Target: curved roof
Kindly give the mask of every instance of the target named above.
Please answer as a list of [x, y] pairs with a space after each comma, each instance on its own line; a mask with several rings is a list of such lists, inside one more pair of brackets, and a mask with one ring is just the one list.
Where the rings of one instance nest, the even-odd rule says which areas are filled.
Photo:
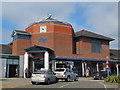
[[66, 22], [60, 21], [59, 21], [53, 18], [52, 17], [51, 15], [46, 18], [42, 20], [36, 21], [29, 25], [30, 26], [34, 24], [47, 23], [52, 23], [50, 22], [57, 23], [68, 25], [72, 25]]

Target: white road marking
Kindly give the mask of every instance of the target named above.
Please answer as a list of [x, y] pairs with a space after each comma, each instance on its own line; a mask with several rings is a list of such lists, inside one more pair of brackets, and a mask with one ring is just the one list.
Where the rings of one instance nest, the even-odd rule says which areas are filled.
[[65, 85], [58, 87], [61, 88], [62, 88], [69, 85], [70, 84], [74, 84], [79, 82], [70, 82], [69, 84], [65, 84]]
[[99, 84], [103, 85], [105, 89], [106, 90], [107, 90], [107, 89], [106, 85], [100, 82]]
[[69, 85], [67, 84], [64, 85], [59, 87], [60, 88], [62, 88]]

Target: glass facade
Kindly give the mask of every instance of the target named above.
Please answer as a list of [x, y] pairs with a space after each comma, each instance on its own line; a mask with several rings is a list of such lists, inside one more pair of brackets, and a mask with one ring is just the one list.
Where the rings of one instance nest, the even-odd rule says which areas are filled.
[[7, 62], [7, 64], [11, 64], [18, 65], [19, 64], [19, 60], [17, 59], [8, 59]]
[[17, 38], [24, 39], [28, 39], [28, 40], [32, 37], [30, 35], [18, 34], [16, 34], [13, 38], [13, 40], [16, 40]]

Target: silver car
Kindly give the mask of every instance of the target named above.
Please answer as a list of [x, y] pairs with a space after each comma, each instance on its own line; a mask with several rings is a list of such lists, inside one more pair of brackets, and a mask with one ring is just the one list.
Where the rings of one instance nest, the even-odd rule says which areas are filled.
[[60, 79], [67, 81], [71, 81], [72, 80], [77, 81], [78, 79], [78, 75], [70, 69], [68, 68], [59, 68], [55, 70], [54, 73], [56, 73], [57, 78]]
[[39, 72], [35, 72], [32, 74], [31, 81], [32, 84], [43, 83], [41, 82], [48, 84], [53, 83], [53, 82], [57, 83], [58, 80], [57, 77], [56, 77], [54, 72], [50, 70], [40, 70]]

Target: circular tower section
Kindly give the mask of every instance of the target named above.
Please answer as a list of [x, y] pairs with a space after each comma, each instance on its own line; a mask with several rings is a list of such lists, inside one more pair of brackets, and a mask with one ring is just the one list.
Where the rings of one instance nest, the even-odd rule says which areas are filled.
[[72, 54], [72, 50], [73, 44], [72, 46], [73, 40], [72, 41], [73, 34], [74, 32], [72, 26], [68, 23], [64, 23], [66, 22], [59, 21], [55, 19], [51, 18], [51, 16], [47, 17], [46, 19], [32, 23], [27, 29], [26, 27], [26, 31], [31, 33], [31, 46], [37, 45], [40, 46], [46, 47], [52, 49], [55, 53], [56, 56], [70, 56]]

